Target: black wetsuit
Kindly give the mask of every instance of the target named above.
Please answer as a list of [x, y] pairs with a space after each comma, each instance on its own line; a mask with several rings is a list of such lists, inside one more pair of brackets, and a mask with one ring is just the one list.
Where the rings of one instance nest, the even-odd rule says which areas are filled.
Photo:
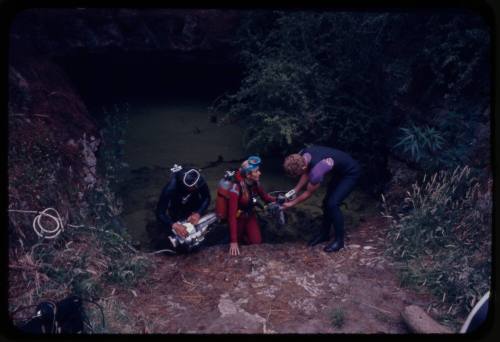
[[343, 215], [340, 209], [340, 205], [353, 189], [362, 172], [358, 162], [345, 152], [332, 148], [321, 146], [311, 146], [300, 151], [301, 156], [307, 153], [311, 156], [308, 166], [309, 172], [320, 162], [328, 158], [333, 159], [334, 164], [331, 170], [332, 178], [328, 186], [326, 195], [323, 201], [323, 211], [324, 215], [322, 228], [320, 233], [323, 237], [329, 235], [331, 225], [333, 224], [335, 231], [335, 240], [339, 240], [343, 247], [344, 231], [344, 220]]
[[183, 184], [182, 178], [184, 174], [183, 170], [174, 174], [168, 183], [162, 190], [156, 209], [156, 217], [162, 224], [169, 234], [172, 234], [172, 224], [178, 221], [187, 219], [193, 212], [197, 212], [202, 216], [205, 212], [210, 204], [211, 198], [209, 189], [205, 181], [201, 175], [196, 186], [196, 190], [190, 192], [187, 187]]

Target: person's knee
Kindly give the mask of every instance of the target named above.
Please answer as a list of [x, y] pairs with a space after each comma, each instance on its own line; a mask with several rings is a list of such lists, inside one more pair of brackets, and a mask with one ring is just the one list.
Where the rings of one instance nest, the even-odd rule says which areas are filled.
[[251, 237], [249, 243], [252, 244], [260, 244], [262, 243], [262, 239], [260, 235], [260, 234], [256, 235], [255, 235]]

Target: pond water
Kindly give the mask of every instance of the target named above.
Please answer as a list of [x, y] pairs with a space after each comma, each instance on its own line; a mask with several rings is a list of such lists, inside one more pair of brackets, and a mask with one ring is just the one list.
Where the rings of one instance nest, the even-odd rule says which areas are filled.
[[[202, 174], [208, 184], [212, 194], [212, 202], [208, 210], [212, 211], [215, 205], [216, 187], [225, 170], [238, 167], [241, 160], [247, 157], [243, 147], [242, 137], [243, 129], [235, 124], [219, 125], [211, 120], [207, 102], [186, 101], [161, 105], [135, 107], [130, 110], [128, 128], [125, 138], [125, 161], [129, 166], [125, 180], [119, 192], [124, 204], [122, 219], [131, 237], [144, 248], [148, 248], [150, 240], [145, 228], [148, 223], [155, 220], [154, 209], [162, 189], [168, 180], [171, 172], [170, 168], [175, 164], [184, 165], [188, 164], [202, 169]], [[290, 223], [288, 229], [270, 234], [275, 228], [269, 218], [263, 212], [259, 216], [271, 224], [266, 225], [263, 220], [263, 228], [268, 228], [263, 233], [264, 240], [290, 240], [308, 237], [318, 228], [321, 217], [320, 205], [326, 188], [322, 187], [307, 201], [289, 213]], [[282, 159], [263, 158], [261, 181], [265, 191], [288, 190], [294, 187], [296, 181], [285, 176], [282, 169]], [[209, 166], [221, 157], [224, 162]], [[346, 217], [346, 223], [353, 221], [349, 213]]]

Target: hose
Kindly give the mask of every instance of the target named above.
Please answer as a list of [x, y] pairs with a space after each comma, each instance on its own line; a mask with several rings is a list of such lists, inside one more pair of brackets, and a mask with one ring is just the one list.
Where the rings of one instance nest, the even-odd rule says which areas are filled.
[[[52, 208], [47, 208], [41, 211], [21, 210], [8, 209], [9, 213], [10, 212], [33, 213], [38, 214], [33, 221], [33, 230], [39, 237], [47, 239], [54, 239], [64, 230], [64, 226], [61, 218], [59, 214], [56, 209]], [[56, 226], [52, 229], [48, 229], [42, 225], [41, 218], [43, 217], [47, 217], [51, 219], [55, 222]], [[68, 225], [74, 227], [76, 226]]]
[[[38, 214], [33, 221], [33, 229], [36, 234], [40, 237], [46, 239], [53, 239], [57, 237], [64, 229], [64, 225], [62, 220], [57, 210], [53, 208], [47, 208], [41, 211], [23, 210], [10, 209], [7, 211], [12, 212], [29, 213]], [[121, 239], [126, 245], [131, 250], [136, 253], [139, 252], [135, 248], [129, 245], [120, 235], [110, 231], [99, 229], [92, 227], [87, 227], [83, 225], [76, 225], [68, 224], [65, 226], [75, 228], [84, 228], [98, 231], [114, 235]], [[56, 225], [56, 227], [52, 229], [48, 229], [42, 225], [41, 220], [42, 216], [48, 217], [54, 221]]]

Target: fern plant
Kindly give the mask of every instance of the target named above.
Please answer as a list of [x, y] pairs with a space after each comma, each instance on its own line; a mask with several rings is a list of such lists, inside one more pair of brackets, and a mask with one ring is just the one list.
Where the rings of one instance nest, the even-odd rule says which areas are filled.
[[420, 127], [412, 124], [408, 127], [404, 127], [400, 128], [401, 134], [397, 143], [392, 147], [397, 151], [399, 151], [412, 162], [422, 162], [425, 164], [433, 164], [431, 159], [436, 159], [436, 153], [440, 151], [444, 145], [445, 141], [440, 132], [432, 127], [426, 126]]

